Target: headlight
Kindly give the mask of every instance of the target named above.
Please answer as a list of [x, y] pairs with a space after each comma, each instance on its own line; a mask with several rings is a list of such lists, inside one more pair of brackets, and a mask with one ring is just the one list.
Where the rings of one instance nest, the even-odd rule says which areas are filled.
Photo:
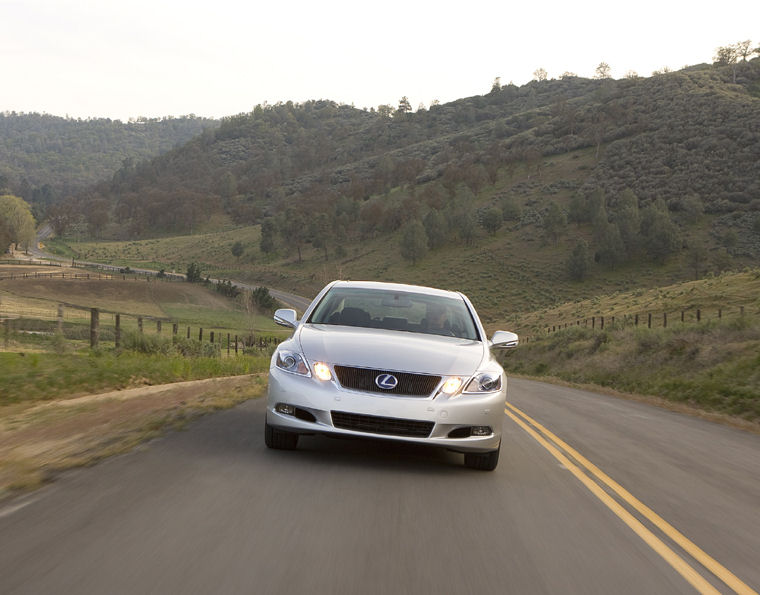
[[320, 380], [325, 381], [329, 381], [332, 377], [330, 369], [328, 365], [324, 363], [320, 362], [315, 362], [313, 366], [316, 377]]
[[499, 391], [502, 387], [502, 375], [492, 372], [483, 372], [474, 376], [467, 385], [463, 392], [466, 393], [486, 393]]
[[309, 376], [311, 375], [308, 367], [303, 357], [297, 352], [285, 350], [281, 350], [277, 352], [276, 361], [276, 366], [284, 371], [305, 376]]
[[459, 377], [449, 377], [442, 386], [440, 390], [443, 393], [447, 395], [453, 395], [461, 388], [462, 384], [462, 379]]

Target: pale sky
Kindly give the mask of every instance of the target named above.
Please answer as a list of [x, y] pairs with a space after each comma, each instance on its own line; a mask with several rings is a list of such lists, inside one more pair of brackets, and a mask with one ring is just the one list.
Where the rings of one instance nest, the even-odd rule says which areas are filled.
[[598, 0], [528, 2], [448, 1], [368, 2], [341, 0], [270, 2], [222, 0], [203, 2], [195, 0], [0, 0], [0, 111], [43, 112], [59, 116], [127, 118], [191, 114], [216, 118], [251, 111], [257, 103], [325, 99], [367, 108], [387, 103], [394, 106], [406, 95], [415, 109], [436, 99], [443, 102], [488, 92], [495, 77], [520, 85], [532, 80], [534, 71], [541, 66], [555, 79], [567, 70], [589, 78], [602, 60], [609, 64], [616, 79], [633, 70], [645, 76], [665, 66], [674, 69], [711, 60], [716, 47], [748, 39], [760, 46], [760, 0], [738, 0], [725, 4], [662, 0], [621, 3]]

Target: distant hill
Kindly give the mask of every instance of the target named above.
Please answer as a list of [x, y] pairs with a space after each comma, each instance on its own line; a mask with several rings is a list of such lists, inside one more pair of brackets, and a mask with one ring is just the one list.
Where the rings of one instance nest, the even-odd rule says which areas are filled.
[[[126, 243], [73, 245], [78, 258], [146, 262], [181, 271], [196, 261], [205, 272], [313, 296], [330, 278], [379, 279], [418, 283], [465, 290], [489, 320], [505, 320], [517, 313], [619, 290], [658, 286], [758, 264], [760, 255], [760, 59], [755, 59], [732, 67], [698, 65], [676, 72], [617, 80], [574, 77], [495, 87], [491, 92], [414, 112], [385, 106], [367, 111], [326, 101], [258, 106], [253, 112], [224, 119], [218, 127], [155, 159], [126, 164], [111, 178], [59, 205], [50, 218], [61, 236], [70, 230], [69, 238], [120, 239]], [[178, 240], [139, 242], [133, 240], [169, 236]]]
[[113, 175], [125, 163], [152, 158], [187, 142], [207, 128], [216, 126], [219, 122], [194, 116], [154, 119], [141, 118], [126, 123], [108, 119], [75, 119], [35, 113], [0, 112], [0, 185], [39, 207], [44, 207]]
[[178, 214], [182, 205], [204, 219], [212, 212], [224, 211], [239, 223], [256, 223], [279, 210], [287, 197], [332, 194], [360, 200], [403, 184], [419, 185], [432, 180], [466, 181], [478, 187], [478, 180], [493, 180], [496, 170], [517, 163], [535, 164], [540, 177], [540, 159], [588, 147], [595, 148], [596, 161], [579, 191], [587, 194], [598, 188], [608, 193], [631, 189], [643, 204], [661, 197], [674, 211], [685, 198], [696, 198], [707, 213], [727, 213], [760, 210], [760, 58], [738, 64], [736, 84], [730, 69], [705, 64], [651, 77], [597, 80], [570, 76], [557, 80], [534, 81], [523, 86], [496, 87], [489, 93], [414, 112], [393, 109], [365, 111], [327, 101], [258, 106], [253, 112], [223, 119], [219, 127], [158, 158], [125, 163], [115, 177], [84, 196], [90, 200], [107, 199], [120, 221], [129, 221], [132, 234], [190, 230], [192, 219]]

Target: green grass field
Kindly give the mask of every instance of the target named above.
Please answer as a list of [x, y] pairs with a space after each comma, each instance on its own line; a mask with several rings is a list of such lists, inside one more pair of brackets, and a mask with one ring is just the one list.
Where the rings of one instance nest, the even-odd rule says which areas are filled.
[[[270, 337], [282, 340], [289, 332], [274, 324], [270, 314], [248, 312], [241, 301], [228, 298], [201, 284], [123, 279], [102, 280], [29, 278], [0, 281], [0, 384], [0, 405], [31, 399], [66, 398], [87, 393], [144, 385], [266, 371], [271, 344], [262, 349], [245, 349], [241, 342], [236, 356], [233, 343], [227, 358], [227, 338]], [[90, 350], [90, 312], [89, 307], [100, 308], [99, 346]], [[115, 349], [115, 315], [121, 313], [122, 348]], [[65, 306], [61, 332], [58, 328], [58, 307], [60, 303], [73, 304], [81, 308]], [[143, 334], [138, 333], [138, 317], [143, 317]], [[178, 324], [178, 336], [172, 337], [172, 326]], [[215, 332], [215, 345], [209, 345], [210, 333]], [[197, 341], [202, 327], [204, 343]], [[189, 327], [191, 339], [185, 339]], [[160, 332], [157, 322], [162, 321]]]

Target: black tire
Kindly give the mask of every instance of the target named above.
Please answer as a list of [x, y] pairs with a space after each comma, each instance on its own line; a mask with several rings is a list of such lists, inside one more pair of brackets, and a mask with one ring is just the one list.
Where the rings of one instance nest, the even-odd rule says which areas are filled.
[[473, 469], [485, 471], [491, 471], [495, 470], [498, 464], [500, 450], [500, 446], [497, 450], [485, 453], [465, 453], [464, 458], [464, 462], [466, 467]]
[[271, 449], [288, 450], [294, 450], [297, 446], [299, 435], [295, 433], [286, 432], [277, 429], [265, 422], [265, 443], [267, 447]]

